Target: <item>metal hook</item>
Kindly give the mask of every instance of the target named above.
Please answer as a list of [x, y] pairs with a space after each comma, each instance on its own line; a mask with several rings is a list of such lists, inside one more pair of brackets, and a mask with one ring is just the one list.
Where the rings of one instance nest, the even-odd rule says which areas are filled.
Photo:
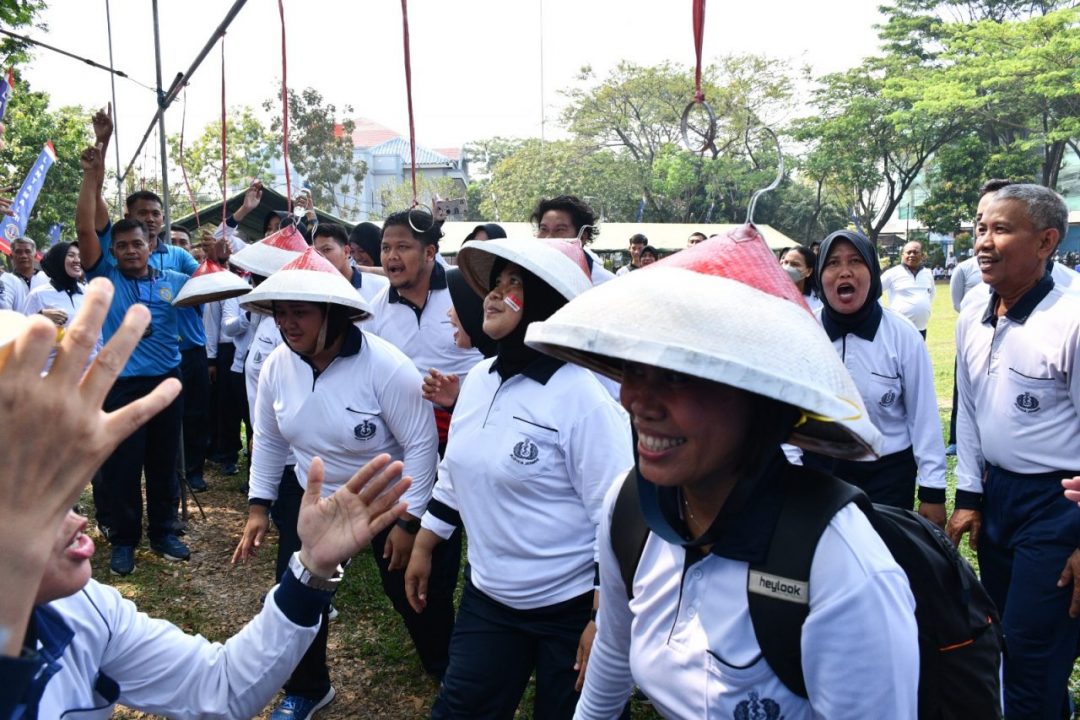
[[[408, 211], [408, 221], [411, 229], [418, 234], [423, 234], [430, 230], [435, 225], [434, 216], [431, 207], [422, 203], [417, 203]], [[418, 210], [422, 211], [426, 210], [431, 219], [431, 223], [425, 228], [419, 228], [413, 219], [413, 213]]]
[[[713, 147], [717, 130], [717, 121], [715, 113], [707, 101], [703, 100], [699, 102], [695, 100], [689, 103], [683, 111], [681, 125], [682, 138], [689, 152], [702, 153]], [[691, 142], [689, 136], [689, 119], [692, 109], [699, 104], [704, 108], [708, 118], [708, 124], [701, 134], [701, 145], [696, 147]]]
[[[780, 184], [784, 176], [785, 170], [784, 159], [779, 141], [777, 136], [770, 128], [763, 126], [760, 130], [772, 138], [775, 144], [778, 155], [778, 172], [776, 178], [769, 185], [754, 192], [748, 205], [746, 224], [753, 224], [753, 217], [757, 203], [761, 196], [777, 188]], [[747, 139], [749, 136], [749, 128], [747, 131]]]

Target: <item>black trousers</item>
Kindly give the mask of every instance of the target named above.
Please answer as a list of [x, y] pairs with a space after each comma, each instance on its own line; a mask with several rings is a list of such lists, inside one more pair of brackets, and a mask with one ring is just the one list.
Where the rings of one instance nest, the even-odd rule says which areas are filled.
[[[395, 609], [403, 619], [425, 671], [439, 679], [444, 675], [449, 661], [449, 646], [454, 624], [453, 595], [460, 566], [461, 534], [458, 530], [449, 540], [439, 544], [433, 553], [427, 605], [423, 613], [415, 613], [407, 601], [404, 588], [404, 570], [388, 571], [389, 558], [383, 558], [383, 548], [390, 532], [390, 527], [374, 537], [371, 544], [373, 556], [378, 566], [384, 591]], [[289, 557], [301, 547], [296, 530], [301, 498], [303, 494], [292, 467], [287, 467], [282, 477], [278, 497], [271, 509], [271, 516], [280, 534], [275, 577], [279, 577], [287, 569]], [[317, 636], [284, 686], [285, 693], [320, 699], [331, 686], [326, 658], [329, 619], [325, 616]]]
[[240, 429], [242, 412], [230, 396], [231, 368], [235, 355], [235, 345], [231, 343], [219, 343], [217, 356], [214, 362], [217, 369], [216, 381], [212, 385], [213, 436], [211, 446], [213, 456], [223, 462], [235, 463], [241, 450]]
[[467, 578], [451, 646], [451, 661], [432, 709], [432, 719], [453, 719], [462, 718], [496, 720], [513, 719], [529, 679], [535, 668], [536, 687], [533, 717], [542, 720], [568, 719], [573, 717], [578, 695], [574, 688], [578, 673], [573, 668], [580, 637], [589, 621], [593, 600], [593, 591], [555, 605], [527, 610], [516, 610], [480, 593]]
[[956, 424], [958, 405], [958, 387], [956, 381], [957, 362], [954, 357], [954, 368], [952, 394], [952, 408], [950, 413], [949, 432], [947, 444], [956, 445]]
[[[175, 531], [179, 498], [179, 485], [176, 468], [183, 413], [183, 399], [177, 399], [122, 442], [105, 462], [94, 484], [94, 498], [99, 522], [112, 545], [137, 546], [142, 539], [142, 478], [145, 473], [148, 534], [153, 541]], [[148, 394], [165, 378], [180, 376], [178, 368], [163, 376], [119, 378], [108, 394], [103, 406], [106, 411], [112, 411]]]
[[867, 462], [840, 460], [811, 453], [804, 453], [805, 466], [822, 470], [863, 490], [873, 502], [910, 510], [914, 509], [915, 491], [918, 471], [912, 448], [910, 448]]
[[185, 470], [187, 475], [203, 473], [207, 449], [210, 389], [206, 351], [204, 346], [181, 351], [181, 374], [184, 402], [183, 425]]

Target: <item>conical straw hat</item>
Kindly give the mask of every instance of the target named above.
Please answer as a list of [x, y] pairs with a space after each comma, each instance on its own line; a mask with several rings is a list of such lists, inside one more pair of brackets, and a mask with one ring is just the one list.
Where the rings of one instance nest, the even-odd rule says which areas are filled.
[[755, 228], [747, 225], [726, 235], [714, 237], [649, 266], [607, 282], [567, 304], [547, 320], [529, 325], [525, 343], [546, 353], [582, 365], [620, 381], [624, 360], [650, 365], [733, 386], [793, 405], [804, 413], [789, 442], [808, 450], [846, 459], [873, 459], [881, 448], [881, 435], [869, 420], [857, 388], [825, 334]]
[[202, 262], [171, 303], [176, 307], [189, 307], [205, 303], [241, 296], [251, 291], [251, 286], [242, 279], [215, 262], [208, 259]]
[[372, 315], [370, 306], [332, 264], [316, 252], [314, 248], [309, 247], [299, 256], [271, 275], [240, 301], [243, 308], [265, 314], [271, 314], [273, 301], [299, 301], [323, 304], [328, 303], [339, 305], [349, 309], [349, 318], [354, 321], [369, 319]]
[[545, 282], [567, 299], [571, 299], [592, 287], [588, 266], [580, 245], [576, 240], [562, 239], [501, 238], [483, 241], [469, 241], [462, 246], [458, 256], [458, 266], [470, 287], [482, 297], [486, 296], [490, 289], [491, 270], [497, 258], [502, 258], [529, 271]]
[[265, 277], [269, 277], [310, 247], [297, 228], [291, 224], [231, 255], [229, 262], [234, 265], [254, 274]]

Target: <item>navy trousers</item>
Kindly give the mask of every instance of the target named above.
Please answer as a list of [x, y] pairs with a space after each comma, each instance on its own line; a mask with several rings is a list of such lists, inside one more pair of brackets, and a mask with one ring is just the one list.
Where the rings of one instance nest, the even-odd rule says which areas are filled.
[[1080, 545], [1080, 508], [1063, 497], [1060, 479], [1078, 474], [1077, 470], [1025, 476], [988, 465], [984, 494], [984, 511], [978, 547], [981, 580], [997, 606], [1001, 615], [1006, 647], [1004, 670], [1005, 717], [1010, 718], [1056, 720], [1069, 717], [1068, 684], [1080, 637], [1080, 619], [1069, 618], [1068, 612], [1073, 586], [1057, 587], [1057, 581], [1069, 557]]
[[[453, 596], [460, 566], [461, 548], [461, 531], [457, 531], [450, 539], [438, 545], [433, 553], [431, 574], [428, 590], [428, 603], [423, 613], [416, 613], [408, 604], [404, 588], [404, 570], [388, 571], [389, 558], [383, 558], [383, 549], [392, 526], [372, 538], [372, 552], [379, 569], [384, 592], [403, 619], [425, 671], [437, 678], [442, 678], [449, 661], [449, 647], [454, 625]], [[279, 489], [279, 495], [271, 510], [271, 516], [280, 534], [275, 577], [279, 577], [287, 569], [289, 557], [301, 547], [297, 532], [297, 521], [303, 491], [291, 466], [284, 471]], [[326, 657], [329, 618], [325, 615], [316, 637], [284, 687], [286, 693], [315, 698], [324, 696], [331, 685]]]
[[[103, 465], [99, 476], [95, 478], [94, 495], [98, 522], [113, 545], [137, 546], [142, 535], [142, 479], [145, 472], [148, 533], [152, 541], [175, 531], [179, 498], [179, 483], [176, 470], [183, 411], [182, 396], [178, 398], [120, 443]], [[180, 376], [175, 368], [171, 373], [159, 376], [119, 378], [109, 392], [103, 405], [105, 411], [112, 411], [148, 394], [165, 378]]]
[[573, 668], [580, 637], [589, 621], [593, 599], [593, 591], [555, 605], [529, 610], [516, 610], [494, 600], [477, 590], [467, 578], [450, 648], [450, 663], [432, 710], [432, 720], [469, 718], [473, 719], [500, 720], [513, 718], [531, 674], [536, 671], [535, 707], [532, 717], [538, 720], [553, 720], [573, 717], [578, 695], [574, 688], [578, 673]]
[[181, 351], [181, 369], [184, 403], [183, 424], [185, 469], [187, 476], [203, 473], [207, 449], [210, 393], [210, 386], [208, 374], [208, 362], [204, 345]]
[[918, 471], [912, 448], [883, 456], [877, 460], [867, 462], [840, 460], [812, 453], [804, 453], [804, 465], [827, 472], [863, 490], [872, 502], [910, 510], [914, 509], [915, 490]]

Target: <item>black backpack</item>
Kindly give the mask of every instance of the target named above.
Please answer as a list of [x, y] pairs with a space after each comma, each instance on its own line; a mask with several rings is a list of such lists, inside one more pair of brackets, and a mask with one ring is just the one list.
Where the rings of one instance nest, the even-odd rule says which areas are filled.
[[[918, 693], [918, 717], [922, 719], [1001, 718], [1000, 671], [1002, 644], [998, 612], [973, 570], [939, 528], [912, 511], [872, 504], [862, 491], [833, 477], [810, 470], [794, 468], [784, 476], [785, 498], [765, 561], [748, 568], [748, 606], [754, 630], [763, 655], [779, 679], [796, 695], [807, 697], [801, 662], [801, 627], [807, 616], [810, 568], [817, 541], [837, 511], [852, 501], [863, 511], [907, 576], [916, 602], [915, 614], [919, 632], [920, 678]], [[628, 598], [632, 597], [633, 580], [649, 531], [640, 508], [636, 471], [627, 474], [615, 504], [610, 536]], [[754, 583], [767, 586], [765, 593], [751, 590]]]

